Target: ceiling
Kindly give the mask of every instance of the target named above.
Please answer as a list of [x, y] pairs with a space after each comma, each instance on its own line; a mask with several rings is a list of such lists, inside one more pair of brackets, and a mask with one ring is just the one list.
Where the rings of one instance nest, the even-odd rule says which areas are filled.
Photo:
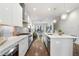
[[[64, 13], [66, 13], [67, 10], [70, 10], [71, 11], [76, 9], [79, 8], [79, 3], [25, 3], [25, 6], [28, 14], [32, 20], [37, 20], [41, 19], [39, 20], [44, 19], [50, 17], [59, 16]], [[50, 9], [50, 11], [47, 10]], [[36, 10], [33, 10], [34, 9]]]

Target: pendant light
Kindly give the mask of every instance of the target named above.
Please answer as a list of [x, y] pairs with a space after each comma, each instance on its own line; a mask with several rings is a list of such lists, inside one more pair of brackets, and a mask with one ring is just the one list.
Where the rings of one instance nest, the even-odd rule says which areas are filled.
[[67, 13], [61, 15], [61, 19], [64, 20], [67, 18]]
[[[65, 20], [67, 18], [68, 14], [70, 11], [71, 10], [67, 10], [64, 14], [61, 15], [61, 20]], [[66, 6], [64, 2], [64, 9], [66, 9]]]
[[[54, 23], [56, 23], [57, 22], [56, 17], [57, 16], [54, 15], [53, 22]], [[54, 8], [54, 13], [55, 14], [56, 11], [56, 8]]]
[[53, 22], [53, 34], [55, 31], [55, 24], [57, 21], [55, 13], [56, 13], [56, 8], [52, 9], [54, 10]]

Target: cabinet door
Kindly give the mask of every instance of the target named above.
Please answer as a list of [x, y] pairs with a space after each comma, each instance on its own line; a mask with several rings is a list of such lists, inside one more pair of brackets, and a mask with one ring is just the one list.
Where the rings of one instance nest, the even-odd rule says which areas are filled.
[[73, 52], [73, 39], [68, 38], [70, 39], [65, 38], [61, 39], [63, 38], [57, 38], [55, 39], [51, 39], [50, 52], [51, 50], [50, 55], [57, 56], [72, 56]]
[[51, 39], [50, 44], [50, 55], [55, 56], [60, 56], [62, 51], [62, 44], [61, 39]]
[[24, 56], [27, 51], [28, 47], [28, 36], [26, 37], [19, 42], [19, 54], [20, 56]]
[[22, 9], [20, 5], [18, 4], [20, 3], [4, 3], [0, 4], [0, 24], [10, 25], [15, 26], [22, 26]]
[[4, 3], [0, 4], [0, 24], [12, 25], [11, 24], [12, 17], [10, 16], [12, 16], [11, 13], [12, 12], [11, 9], [11, 5], [7, 3]]
[[22, 8], [18, 3], [17, 5], [16, 3], [12, 5], [12, 13], [11, 11], [12, 15], [12, 25], [15, 26], [22, 26]]

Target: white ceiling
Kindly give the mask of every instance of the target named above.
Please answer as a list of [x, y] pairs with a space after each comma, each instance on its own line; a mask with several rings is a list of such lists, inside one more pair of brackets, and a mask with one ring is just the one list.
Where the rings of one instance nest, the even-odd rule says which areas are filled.
[[[51, 17], [55, 16], [59, 16], [64, 13], [68, 10], [72, 10], [71, 11], [77, 8], [79, 8], [79, 3], [27, 3], [24, 5], [28, 8], [25, 9], [28, 10], [28, 15], [29, 13], [30, 18], [34, 20], [41, 19], [48, 17], [50, 17], [53, 16]], [[48, 8], [51, 8], [51, 11], [48, 11]], [[35, 12], [34, 10], [33, 12], [33, 8], [36, 8]], [[56, 8], [56, 10], [53, 9]]]

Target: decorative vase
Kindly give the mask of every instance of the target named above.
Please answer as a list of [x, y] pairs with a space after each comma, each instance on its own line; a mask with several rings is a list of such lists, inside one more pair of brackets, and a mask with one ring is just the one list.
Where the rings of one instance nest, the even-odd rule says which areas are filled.
[[62, 32], [58, 32], [59, 35], [65, 34]]

